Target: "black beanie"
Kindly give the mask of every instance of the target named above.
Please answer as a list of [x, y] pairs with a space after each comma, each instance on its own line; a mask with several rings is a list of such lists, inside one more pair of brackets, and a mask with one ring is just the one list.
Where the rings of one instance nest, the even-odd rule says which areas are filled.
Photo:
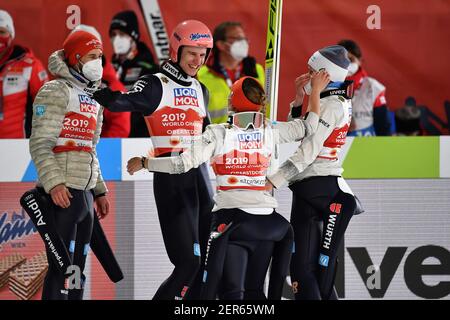
[[136, 41], [138, 40], [140, 35], [139, 32], [137, 17], [134, 11], [123, 11], [116, 14], [113, 18], [111, 22], [109, 30], [110, 35], [112, 30], [117, 29], [129, 35]]

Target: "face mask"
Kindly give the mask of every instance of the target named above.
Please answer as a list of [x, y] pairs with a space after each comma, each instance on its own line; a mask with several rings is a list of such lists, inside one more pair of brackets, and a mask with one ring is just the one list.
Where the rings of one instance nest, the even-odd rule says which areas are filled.
[[303, 89], [304, 89], [305, 93], [309, 96], [311, 94], [312, 88], [311, 84], [311, 80], [310, 79], [306, 85], [305, 85]]
[[102, 62], [101, 58], [93, 60], [92, 60], [82, 65], [82, 72], [83, 74], [88, 80], [93, 81], [97, 81], [101, 79], [103, 71]]
[[230, 49], [230, 53], [231, 55], [234, 59], [239, 61], [243, 59], [248, 56], [248, 52], [249, 46], [248, 42], [245, 40], [239, 40], [232, 43]]
[[348, 67], [347, 69], [348, 71], [348, 76], [352, 76], [354, 74], [358, 71], [359, 67], [358, 63], [354, 62], [351, 62]]
[[4, 37], [0, 36], [0, 53], [5, 51], [9, 46], [10, 42], [10, 36], [6, 37]]
[[115, 53], [120, 55], [122, 54], [126, 54], [130, 51], [131, 45], [131, 39], [130, 37], [122, 36], [115, 36], [113, 40], [113, 45], [114, 51]]

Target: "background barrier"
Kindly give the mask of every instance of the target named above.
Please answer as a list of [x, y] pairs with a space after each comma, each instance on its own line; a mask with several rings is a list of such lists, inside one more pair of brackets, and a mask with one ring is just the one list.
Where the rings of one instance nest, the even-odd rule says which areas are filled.
[[[345, 169], [344, 175], [353, 191], [360, 199], [366, 212], [353, 218], [349, 226], [340, 255], [340, 264], [336, 284], [339, 296], [346, 299], [365, 299], [378, 298], [393, 299], [450, 298], [450, 161], [450, 137], [376, 137], [372, 138], [349, 138], [341, 157]], [[98, 148], [102, 171], [110, 191], [111, 213], [102, 223], [106, 233], [111, 242], [126, 277], [116, 285], [110, 283], [94, 256], [89, 253], [86, 273], [88, 278], [85, 297], [89, 299], [150, 299], [162, 281], [170, 274], [172, 267], [165, 252], [153, 196], [152, 174], [142, 171], [130, 177], [125, 171], [126, 161], [132, 156], [144, 155], [151, 147], [150, 139], [102, 139]], [[33, 187], [36, 173], [28, 152], [28, 140], [0, 140], [0, 148], [3, 152], [0, 161], [0, 260], [14, 252], [19, 252], [29, 259], [44, 249], [43, 244], [25, 213], [21, 210], [18, 199], [23, 192]], [[291, 204], [291, 191], [284, 188], [276, 191], [280, 213], [289, 219]], [[296, 144], [288, 144], [281, 147], [282, 160], [286, 158], [296, 149]], [[0, 287], [0, 299], [18, 299], [6, 286]], [[292, 298], [287, 281], [283, 298]], [[375, 272], [373, 265], [379, 266], [379, 274]], [[33, 298], [40, 298], [40, 290]], [[212, 184], [215, 178], [211, 175]]]

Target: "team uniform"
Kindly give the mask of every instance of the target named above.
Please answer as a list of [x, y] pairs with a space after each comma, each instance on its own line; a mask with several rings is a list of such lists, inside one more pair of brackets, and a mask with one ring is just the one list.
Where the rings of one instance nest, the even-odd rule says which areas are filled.
[[202, 137], [191, 149], [176, 157], [149, 159], [149, 171], [166, 172], [177, 174], [187, 172], [209, 160], [216, 175], [217, 191], [214, 197], [215, 205], [213, 209], [211, 229], [203, 273], [203, 285], [201, 297], [205, 299], [214, 299], [218, 293], [221, 299], [265, 299], [263, 285], [269, 263], [273, 258], [268, 298], [273, 299], [280, 299], [284, 280], [287, 275], [293, 236], [291, 226], [281, 215], [276, 212], [277, 201], [266, 188], [266, 173], [277, 164], [278, 153], [277, 144], [284, 142], [297, 141], [314, 131], [318, 121], [318, 116], [311, 112], [306, 121], [296, 120], [292, 122], [275, 124], [274, 128], [268, 123], [253, 130], [244, 130], [231, 124], [209, 125]]
[[[287, 162], [282, 165], [277, 173], [268, 178], [277, 188], [287, 184], [293, 192], [291, 215], [291, 223], [293, 227], [295, 236], [295, 247], [292, 258], [291, 267], [291, 279], [296, 299], [327, 299], [331, 297], [337, 260], [337, 251], [341, 240], [352, 215], [360, 213], [359, 202], [341, 175], [343, 171], [338, 159], [338, 155], [345, 141], [350, 122], [351, 106], [351, 100], [341, 93], [347, 89], [341, 91], [331, 88], [321, 94], [321, 115], [317, 131], [312, 135], [304, 139], [296, 152]], [[336, 96], [333, 92], [339, 92]]]
[[293, 192], [291, 215], [291, 223], [294, 229], [295, 241], [291, 264], [291, 276], [292, 286], [296, 299], [332, 299], [337, 298], [333, 288], [337, 262], [337, 252], [345, 231], [352, 216], [362, 212], [359, 202], [341, 175], [343, 171], [338, 155], [345, 142], [351, 119], [352, 81], [345, 81], [349, 62], [346, 50], [341, 46], [330, 46], [315, 52], [308, 61], [309, 67], [315, 71], [324, 69], [329, 73], [331, 82], [320, 94], [320, 120], [316, 132], [303, 140], [296, 152], [282, 165], [276, 173], [267, 177], [277, 189], [287, 184]]
[[[99, 93], [94, 95], [99, 102], [108, 107], [112, 112], [127, 111], [140, 112], [144, 116], [152, 141], [156, 157], [164, 157], [181, 153], [197, 139], [201, 137], [203, 129], [209, 122], [207, 115], [208, 94], [206, 89], [196, 79], [182, 73], [174, 63], [168, 61], [162, 65], [160, 73], [145, 76], [138, 80], [130, 91], [126, 95], [115, 92], [111, 96]], [[163, 283], [155, 294], [154, 299], [182, 299], [191, 287], [201, 263], [201, 252], [204, 252], [209, 231], [210, 213], [212, 206], [212, 192], [206, 168], [204, 166], [181, 175], [172, 175], [164, 173], [155, 173], [153, 182], [155, 199], [165, 245], [171, 262], [175, 265], [175, 269], [169, 278]]]
[[[33, 112], [32, 133], [30, 139], [30, 152], [37, 169], [39, 179], [38, 186], [44, 190], [53, 209], [56, 228], [70, 256], [72, 264], [77, 265], [83, 273], [94, 223], [94, 197], [104, 195], [108, 190], [102, 178], [96, 153], [96, 147], [100, 134], [102, 122], [102, 107], [94, 100], [90, 96], [100, 83], [88, 81], [80, 74], [66, 65], [62, 50], [52, 54], [49, 59], [49, 70], [58, 78], [47, 83], [39, 90], [33, 105]], [[77, 299], [82, 297], [82, 292], [68, 291], [64, 283], [64, 276], [52, 261], [52, 249], [46, 246], [49, 263], [49, 268], [44, 282], [43, 299]], [[71, 204], [67, 209], [54, 205], [48, 194], [54, 187], [63, 183], [69, 190], [72, 195]]]

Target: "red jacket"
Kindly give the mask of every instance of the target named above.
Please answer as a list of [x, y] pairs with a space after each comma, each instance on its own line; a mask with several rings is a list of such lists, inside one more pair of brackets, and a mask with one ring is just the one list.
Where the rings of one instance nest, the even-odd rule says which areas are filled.
[[40, 60], [36, 58], [30, 49], [16, 45], [14, 45], [9, 56], [4, 63], [0, 65], [0, 138], [28, 138], [31, 134], [32, 103], [37, 93], [43, 84], [48, 81], [48, 75], [46, 70]]
[[[103, 114], [103, 124], [102, 128], [101, 137], [128, 138], [130, 131], [130, 112], [111, 112], [105, 108]], [[125, 86], [119, 80], [116, 72], [113, 67], [111, 63], [106, 60], [105, 64], [103, 67], [103, 74], [102, 81], [107, 84], [110, 89], [114, 91], [120, 91], [125, 92], [126, 90]]]

